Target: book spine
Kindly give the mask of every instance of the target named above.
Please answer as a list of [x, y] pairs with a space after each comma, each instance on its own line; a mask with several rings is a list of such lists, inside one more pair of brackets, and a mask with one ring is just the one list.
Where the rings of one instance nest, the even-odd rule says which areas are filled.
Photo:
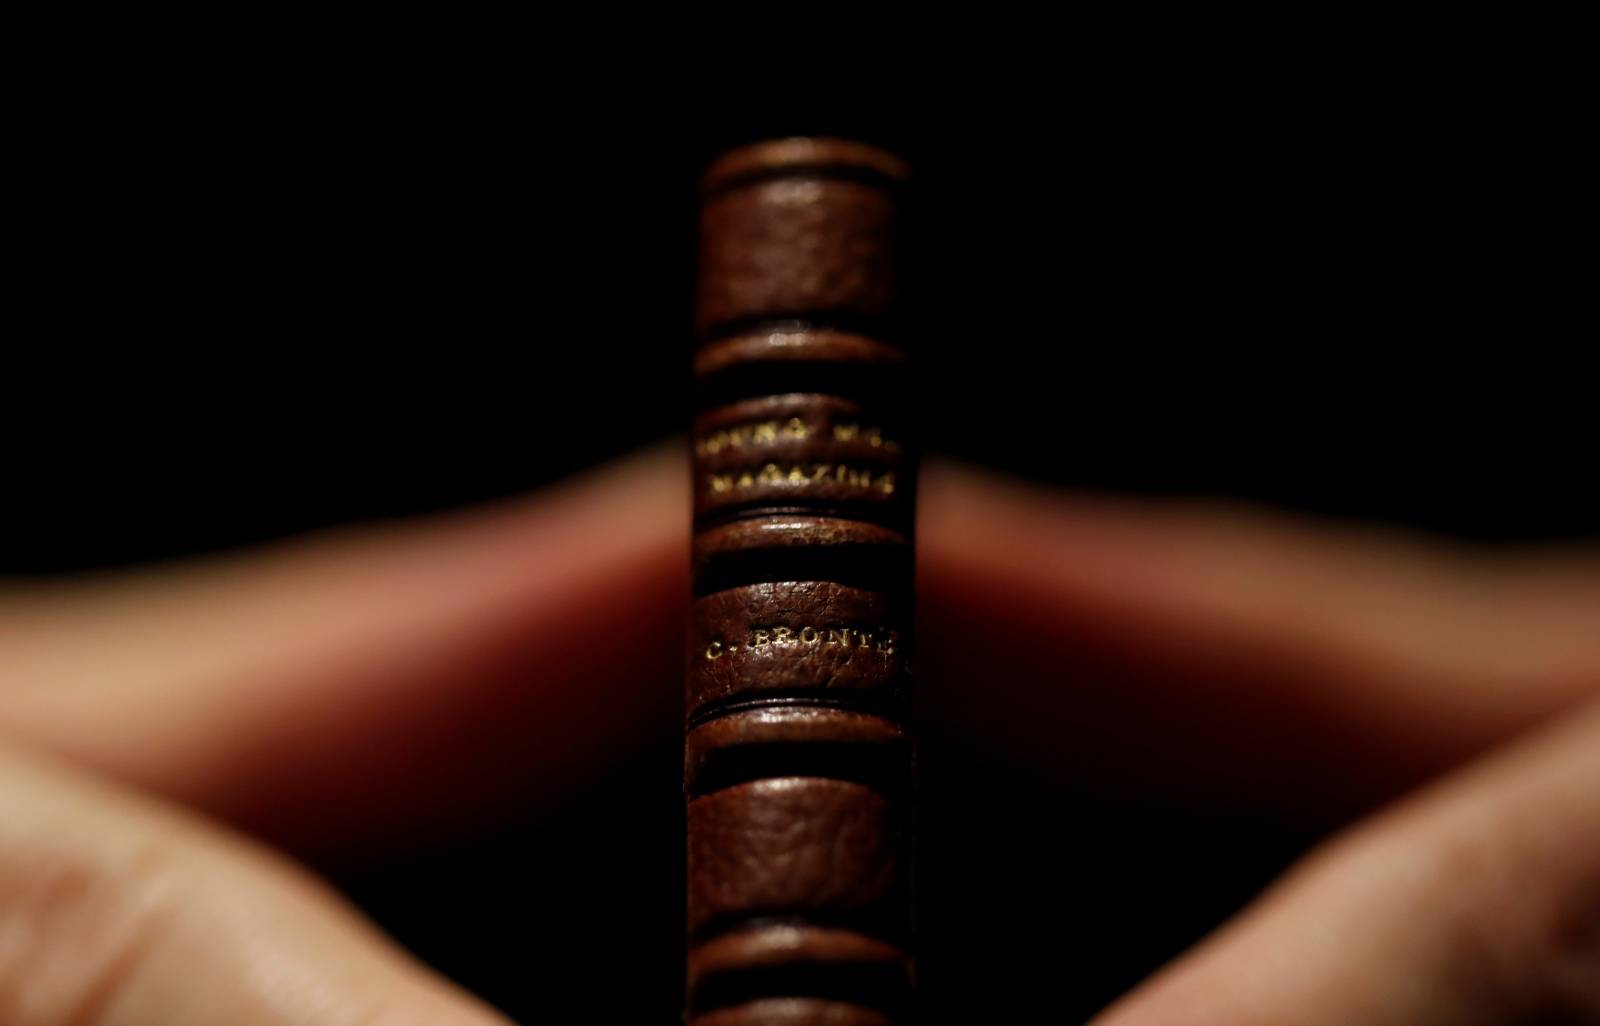
[[901, 287], [895, 249], [906, 168], [890, 153], [840, 140], [789, 139], [737, 149], [710, 166], [702, 183], [693, 431], [694, 585], [686, 675], [687, 929], [686, 1017], [691, 1026], [875, 1026], [906, 1021], [913, 982], [911, 876], [913, 749], [910, 730], [915, 452], [899, 306]]

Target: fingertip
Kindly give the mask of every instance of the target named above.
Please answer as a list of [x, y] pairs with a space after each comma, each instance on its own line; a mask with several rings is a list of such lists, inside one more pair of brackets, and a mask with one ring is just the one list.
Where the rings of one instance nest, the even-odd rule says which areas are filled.
[[[562, 787], [602, 753], [633, 742], [677, 695], [674, 677], [689, 586], [687, 456], [680, 440], [669, 439], [526, 496], [404, 523], [347, 527], [250, 551], [91, 581], [52, 585], [14, 603], [0, 627], [0, 662], [7, 670], [0, 732], [296, 844], [336, 846], [492, 806], [499, 795]], [[493, 762], [506, 771], [491, 781], [477, 765]]]

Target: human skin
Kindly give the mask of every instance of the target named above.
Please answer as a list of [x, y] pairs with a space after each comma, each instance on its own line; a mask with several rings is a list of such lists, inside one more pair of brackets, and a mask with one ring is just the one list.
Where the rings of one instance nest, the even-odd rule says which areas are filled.
[[[673, 715], [687, 583], [688, 478], [679, 447], [667, 445], [527, 498], [399, 526], [352, 528], [180, 565], [9, 586], [0, 593], [0, 1021], [17, 1026], [490, 1024], [506, 1020], [417, 964], [284, 853], [372, 850], [424, 824], [453, 822], [498, 794], [568, 786]], [[1289, 813], [1309, 787], [1353, 820], [1239, 916], [1100, 1016], [1095, 1026], [1600, 1022], [1600, 551], [1573, 549], [1480, 552], [1376, 530], [1310, 524], [1256, 510], [1073, 496], [930, 460], [918, 495], [919, 679], [927, 710], [1042, 761], [1063, 730], [1125, 742], [1084, 753], [1107, 778], [1155, 788], [1130, 752], [1156, 751], [1184, 766], [1189, 796]], [[1116, 669], [1118, 689], [1061, 686], [1063, 667], [1085, 662]], [[1213, 710], [1223, 736], [1195, 733], [1190, 712], [1202, 698]]]

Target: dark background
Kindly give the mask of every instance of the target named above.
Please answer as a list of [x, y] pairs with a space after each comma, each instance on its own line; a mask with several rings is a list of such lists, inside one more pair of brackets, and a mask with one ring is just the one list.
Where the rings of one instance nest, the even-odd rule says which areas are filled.
[[[9, 426], [0, 571], [33, 576], [242, 545], [335, 522], [406, 516], [533, 488], [686, 426], [695, 175], [725, 145], [783, 133], [843, 134], [895, 147], [914, 164], [913, 325], [928, 448], [1074, 488], [1229, 497], [1497, 542], [1595, 535], [1592, 277], [1588, 189], [1556, 111], [1438, 88], [1391, 92], [1107, 88], [1023, 107], [1012, 96], [917, 112], [895, 95], [875, 106], [778, 104], [742, 115], [693, 90], [580, 116], [550, 96], [494, 92], [399, 95], [354, 84], [324, 94], [255, 89], [99, 95], [22, 159], [34, 185], [13, 197], [31, 228], [21, 240], [4, 388]], [[1038, 779], [997, 754], [931, 732], [925, 784], [923, 985], [935, 1021], [997, 1021], [1046, 1002], [1054, 1021], [1079, 1021], [1234, 910], [1312, 838], [1295, 827], [1096, 797], [1091, 783]], [[401, 851], [380, 866], [332, 869], [353, 897], [422, 957], [522, 1020], [664, 1022], [676, 1015], [681, 949], [679, 735], [668, 724], [653, 749], [627, 754], [594, 790], [460, 839]]]

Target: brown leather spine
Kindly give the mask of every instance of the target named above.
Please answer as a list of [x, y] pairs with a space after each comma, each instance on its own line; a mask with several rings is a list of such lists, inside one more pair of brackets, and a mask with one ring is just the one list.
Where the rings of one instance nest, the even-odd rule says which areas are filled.
[[916, 451], [907, 403], [896, 241], [906, 167], [879, 149], [839, 140], [789, 139], [740, 148], [714, 163], [703, 178], [695, 360], [697, 407], [693, 429], [694, 595], [687, 651], [685, 782], [688, 848], [686, 1020], [693, 1026], [904, 1025], [908, 1020], [913, 982], [911, 890], [913, 751], [909, 728]]

